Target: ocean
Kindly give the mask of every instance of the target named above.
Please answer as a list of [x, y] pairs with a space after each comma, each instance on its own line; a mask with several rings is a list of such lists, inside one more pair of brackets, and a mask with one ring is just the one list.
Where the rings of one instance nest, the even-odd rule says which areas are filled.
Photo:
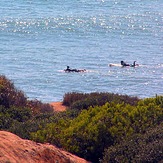
[[[45, 102], [53, 102], [63, 100], [65, 93], [72, 92], [88, 93], [93, 92], [106, 92], [124, 94], [141, 98], [153, 97], [157, 94], [163, 96], [163, 4], [162, 0], [105, 0], [60, 0], [1, 0], [0, 11], [0, 74], [5, 76], [10, 79], [19, 90], [22, 90], [29, 99], [36, 99]], [[139, 66], [134, 68], [130, 67], [109, 66], [110, 63], [119, 64], [121, 60], [131, 64], [135, 61]], [[87, 71], [83, 73], [66, 73], [63, 71], [67, 66], [78, 69], [86, 69]]]

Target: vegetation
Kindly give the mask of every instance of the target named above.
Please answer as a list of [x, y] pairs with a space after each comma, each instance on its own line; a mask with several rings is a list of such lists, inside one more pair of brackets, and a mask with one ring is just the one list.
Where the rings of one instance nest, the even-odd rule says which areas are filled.
[[112, 145], [119, 143], [123, 139], [125, 139], [130, 136], [138, 133], [143, 134], [150, 126], [155, 126], [161, 122], [163, 117], [163, 109], [158, 105], [156, 105], [154, 98], [142, 100], [136, 106], [132, 106], [128, 104], [120, 103], [122, 104], [117, 104], [113, 102], [111, 103], [107, 103], [103, 106], [99, 106], [91, 107], [86, 110], [83, 110], [76, 118], [72, 119], [63, 119], [55, 123], [51, 123], [47, 125], [44, 129], [39, 130], [31, 135], [33, 140], [42, 142], [47, 141], [53, 144], [57, 142], [60, 146], [73, 153], [88, 160], [95, 162], [98, 162], [99, 158], [102, 158], [102, 151]]
[[110, 162], [113, 163], [124, 162], [128, 163], [131, 162], [161, 162], [163, 158], [163, 132], [163, 123], [161, 123], [161, 124], [154, 128], [151, 128], [146, 131], [145, 134], [136, 134], [126, 140], [125, 140], [114, 146], [112, 146], [105, 150], [103, 160], [101, 160], [101, 163], [106, 163]]
[[[43, 125], [46, 120], [47, 118], [47, 113], [49, 116], [53, 114], [53, 109], [49, 104], [45, 104], [39, 101], [35, 100], [28, 100], [24, 93], [15, 88], [14, 84], [8, 79], [4, 76], [0, 76], [0, 129], [2, 130], [6, 130], [11, 131], [16, 134], [17, 134], [23, 138], [29, 138], [30, 132], [31, 131], [37, 131], [41, 122]], [[41, 114], [45, 114], [43, 116], [44, 118], [38, 120], [37, 117], [43, 115]]]
[[4, 76], [0, 76], [0, 129], [10, 131], [22, 137], [22, 138], [31, 139], [38, 142], [48, 142], [64, 149], [79, 156], [95, 163], [102, 162], [157, 162], [162, 161], [162, 148], [161, 144], [163, 144], [162, 134], [163, 124], [163, 96], [157, 96], [154, 98], [139, 99], [136, 97], [132, 97], [125, 95], [121, 95], [110, 93], [99, 93], [97, 92], [88, 94], [76, 93], [74, 92], [65, 94], [63, 101], [63, 104], [67, 105], [69, 109], [62, 113], [54, 113], [49, 104], [43, 104], [42, 102], [35, 100], [28, 100], [24, 94], [24, 93], [16, 89], [13, 83]]
[[63, 104], [67, 106], [69, 106], [69, 110], [71, 110], [71, 115], [73, 118], [77, 116], [81, 113], [82, 110], [87, 109], [91, 106], [93, 107], [96, 106], [101, 106], [108, 102], [108, 103], [111, 102], [120, 103], [124, 102], [125, 104], [136, 105], [140, 99], [136, 98], [138, 97], [133, 97], [125, 95], [113, 94], [115, 93], [100, 92], [86, 93], [88, 94], [79, 93], [71, 92], [73, 93], [69, 93], [65, 94], [63, 101]]
[[83, 110], [81, 109], [86, 109], [91, 106], [97, 106], [95, 105], [101, 106], [105, 104], [107, 102], [123, 103], [122, 102], [132, 105], [136, 105], [139, 100], [137, 97], [132, 97], [125, 95], [121, 95], [112, 93], [102, 92], [98, 93], [100, 92], [86, 93], [88, 94], [79, 93], [71, 92], [73, 93], [69, 93], [65, 94], [63, 101], [63, 104], [68, 106], [72, 109]]

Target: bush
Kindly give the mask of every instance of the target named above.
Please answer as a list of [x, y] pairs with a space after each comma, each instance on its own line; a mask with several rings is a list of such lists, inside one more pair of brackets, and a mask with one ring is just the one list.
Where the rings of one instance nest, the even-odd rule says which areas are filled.
[[157, 105], [160, 105], [161, 108], [163, 108], [163, 96], [159, 96], [157, 94], [155, 100]]
[[26, 105], [27, 99], [22, 91], [20, 91], [15, 88], [13, 83], [4, 76], [0, 76], [0, 105], [2, 105], [7, 108], [11, 107], [12, 106], [21, 107]]
[[67, 118], [67, 119], [62, 118], [62, 123], [60, 122], [48, 124], [45, 128], [41, 128], [38, 132], [32, 134], [33, 139], [41, 142], [58, 143], [60, 147], [64, 148], [70, 152], [93, 162], [98, 162], [100, 157], [102, 159], [102, 154], [105, 148], [107, 148], [112, 145], [120, 142], [130, 136], [139, 133], [144, 133], [148, 128], [158, 124], [162, 122], [163, 113], [163, 109], [155, 103], [155, 98], [140, 100], [136, 106], [132, 106], [128, 104], [122, 103], [121, 104], [113, 102], [107, 103], [105, 105], [101, 106], [90, 107], [86, 110], [82, 110], [80, 114], [76, 118], [72, 119]]
[[29, 107], [32, 111], [34, 115], [40, 113], [52, 113], [53, 111], [53, 107], [49, 104], [42, 103], [41, 101], [35, 100], [29, 100], [31, 101], [27, 101], [27, 107]]
[[85, 99], [87, 96], [87, 94], [73, 92], [71, 93], [66, 93], [64, 96], [63, 101], [63, 105], [70, 106], [75, 102], [79, 100]]
[[70, 108], [71, 109], [81, 110], [86, 109], [91, 106], [93, 107], [97, 105], [100, 106], [104, 105], [105, 103], [110, 102], [120, 103], [124, 102], [125, 104], [136, 105], [140, 99], [139, 99], [136, 97], [131, 97], [126, 95], [122, 95], [110, 93], [104, 93], [106, 92], [101, 93], [96, 92], [88, 94], [76, 93], [71, 93], [65, 94], [64, 98], [63, 103], [64, 104], [68, 105]]
[[[53, 111], [53, 107], [48, 104], [45, 104], [40, 101], [36, 100], [27, 100], [27, 99], [23, 92], [16, 89], [11, 81], [4, 76], [0, 76], [0, 129], [7, 130], [19, 135], [23, 138], [29, 138], [30, 132], [34, 132], [38, 130], [40, 125], [46, 125], [47, 121], [49, 123], [53, 121], [51, 117], [54, 117], [54, 113], [52, 116]], [[47, 113], [48, 115], [49, 113], [48, 118], [47, 117]], [[37, 117], [41, 117], [40, 119]]]
[[163, 133], [162, 135], [163, 127], [163, 123], [161, 123], [161, 124], [154, 128], [151, 128], [147, 130], [145, 134], [136, 134], [129, 139], [125, 140], [114, 146], [112, 146], [105, 150], [103, 159], [101, 161], [102, 163], [106, 163], [110, 162], [111, 163], [119, 163], [124, 162], [128, 163], [133, 162], [159, 162], [163, 161], [163, 145], [162, 147], [163, 141]]
[[30, 136], [31, 132], [35, 132], [39, 130], [41, 128], [45, 127], [47, 123], [54, 122], [56, 121], [56, 116], [53, 114], [47, 113], [44, 113], [37, 115], [34, 117], [30, 118], [24, 122], [23, 123], [15, 120], [13, 120], [9, 128], [8, 127], [8, 131], [9, 131], [21, 137], [22, 138], [26, 139], [30, 139]]
[[19, 90], [15, 88], [14, 84], [8, 79], [4, 76], [0, 76], [0, 105], [4, 106], [5, 108], [9, 108], [13, 106], [17, 108], [18, 107], [26, 108], [25, 107], [31, 108], [34, 114], [38, 113], [53, 112], [53, 108], [49, 104], [45, 104], [40, 101], [36, 100], [27, 100], [27, 98], [22, 91]]
[[6, 130], [12, 125], [13, 121], [13, 120], [10, 116], [9, 114], [0, 113], [0, 130]]

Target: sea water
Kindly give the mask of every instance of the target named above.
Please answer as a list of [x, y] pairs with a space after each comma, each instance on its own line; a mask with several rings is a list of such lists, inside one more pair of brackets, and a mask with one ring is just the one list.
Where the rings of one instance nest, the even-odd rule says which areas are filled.
[[[1, 0], [0, 5], [0, 74], [4, 75], [12, 81], [18, 89], [23, 91], [29, 99], [36, 99], [44, 102], [61, 101], [65, 93], [72, 92], [81, 92], [85, 93], [96, 92], [107, 92], [131, 95], [141, 98], [152, 97], [156, 95], [163, 95], [163, 9], [163, 1], [161, 0], [105, 0], [59, 0]], [[122, 59], [131, 64], [135, 61], [140, 65], [137, 67], [109, 67], [109, 63], [119, 64]], [[78, 69], [86, 69], [87, 71], [83, 73], [66, 73], [62, 71], [68, 66]]]

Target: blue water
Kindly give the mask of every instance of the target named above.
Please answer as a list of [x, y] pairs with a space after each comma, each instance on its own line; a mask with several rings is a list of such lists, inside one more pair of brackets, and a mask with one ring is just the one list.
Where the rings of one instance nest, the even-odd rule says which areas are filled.
[[[154, 94], [163, 95], [163, 8], [163, 0], [131, 0], [133, 1], [125, 0], [70, 0], [72, 1], [64, 0], [60, 1], [56, 0], [1, 0], [0, 11], [0, 73], [4, 75], [14, 82], [15, 86], [26, 94], [29, 99], [37, 99], [46, 102], [58, 101], [62, 100], [65, 93], [74, 91], [87, 93], [96, 91], [103, 92], [110, 92], [135, 96], [142, 98], [156, 96]], [[113, 63], [120, 63], [121, 59], [131, 64], [135, 60], [141, 65], [136, 68], [109, 67], [108, 64]], [[65, 69], [68, 64], [72, 68], [83, 69], [87, 69], [86, 73], [65, 73], [61, 70]]]

